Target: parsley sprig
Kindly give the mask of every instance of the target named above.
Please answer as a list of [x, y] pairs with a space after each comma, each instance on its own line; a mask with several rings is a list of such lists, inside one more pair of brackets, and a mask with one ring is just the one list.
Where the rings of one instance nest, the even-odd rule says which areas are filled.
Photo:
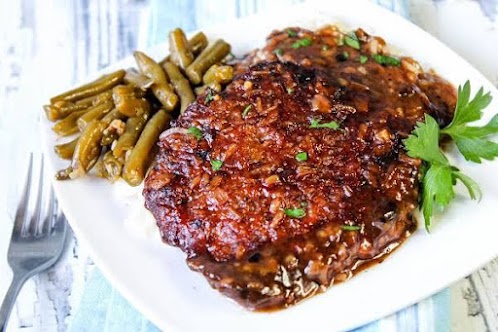
[[463, 86], [458, 88], [458, 96], [453, 121], [446, 127], [441, 129], [435, 119], [426, 113], [425, 122], [419, 122], [409, 137], [403, 141], [410, 157], [423, 159], [421, 209], [424, 216], [426, 229], [429, 230], [435, 209], [443, 209], [448, 206], [455, 196], [454, 185], [459, 181], [467, 188], [470, 198], [476, 200], [483, 196], [477, 183], [451, 164], [439, 146], [440, 139], [446, 134], [452, 139], [465, 159], [473, 162], [480, 163], [482, 159], [491, 160], [498, 156], [498, 143], [488, 140], [488, 136], [498, 133], [498, 114], [493, 117], [487, 124], [481, 127], [469, 126], [467, 124], [481, 119], [483, 109], [490, 104], [492, 97], [481, 88], [471, 101], [470, 99], [471, 89], [468, 80]]

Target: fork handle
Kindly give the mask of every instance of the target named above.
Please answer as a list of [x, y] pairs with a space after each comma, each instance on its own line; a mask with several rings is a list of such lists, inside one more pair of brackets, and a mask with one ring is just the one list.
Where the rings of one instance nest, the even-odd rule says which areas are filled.
[[16, 301], [16, 299], [22, 287], [26, 281], [30, 277], [25, 274], [23, 275], [15, 274], [12, 281], [3, 301], [2, 305], [0, 309], [0, 332], [5, 332], [7, 329], [8, 320], [13, 307]]

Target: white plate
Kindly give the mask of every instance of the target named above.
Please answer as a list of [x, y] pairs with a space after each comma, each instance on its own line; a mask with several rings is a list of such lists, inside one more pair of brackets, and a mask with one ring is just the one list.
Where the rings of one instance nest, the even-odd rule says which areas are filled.
[[[352, 328], [372, 321], [421, 300], [465, 276], [498, 255], [498, 223], [496, 219], [498, 196], [498, 179], [497, 164], [470, 165], [457, 157], [456, 162], [463, 171], [474, 178], [481, 186], [485, 196], [479, 204], [466, 198], [460, 187], [458, 197], [449, 210], [439, 217], [430, 235], [422, 227], [398, 250], [382, 264], [375, 266], [347, 282], [333, 287], [323, 294], [314, 297], [286, 310], [270, 313], [253, 313], [245, 310], [212, 289], [200, 274], [190, 271], [184, 261], [185, 255], [177, 249], [164, 245], [158, 240], [144, 238], [131, 233], [123, 226], [123, 220], [131, 213], [132, 205], [123, 200], [117, 190], [104, 181], [87, 177], [76, 181], [55, 183], [55, 190], [62, 206], [78, 238], [88, 246], [93, 258], [109, 280], [123, 293], [125, 297], [158, 326], [168, 331], [274, 331], [285, 327], [285, 331], [322, 330], [332, 331]], [[470, 79], [473, 88], [482, 86], [493, 94], [494, 101], [487, 111], [498, 110], [498, 91], [480, 74], [461, 58], [428, 34], [407, 21], [383, 9], [362, 1], [328, 1], [321, 3], [310, 3], [282, 9], [278, 12], [254, 16], [217, 27], [203, 30], [212, 38], [223, 37], [233, 45], [235, 54], [241, 54], [264, 44], [265, 37], [274, 29], [292, 26], [315, 28], [328, 23], [342, 22], [348, 27], [363, 27], [366, 31], [383, 37], [403, 53], [418, 59], [426, 69], [433, 68], [456, 85]], [[44, 146], [53, 171], [66, 165], [52, 153], [55, 137], [47, 121], [42, 119]], [[146, 51], [158, 59], [164, 57], [165, 45]], [[124, 68], [135, 65], [130, 58], [112, 66]]]

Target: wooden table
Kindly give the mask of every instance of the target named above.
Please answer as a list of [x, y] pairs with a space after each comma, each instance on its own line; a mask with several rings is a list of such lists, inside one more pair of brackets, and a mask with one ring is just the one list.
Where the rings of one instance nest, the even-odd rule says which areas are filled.
[[[48, 97], [101, 68], [128, 55], [135, 49], [144, 49], [151, 45], [163, 41], [169, 29], [178, 26], [188, 31], [235, 17], [243, 16], [262, 10], [270, 10], [301, 1], [285, 0], [264, 1], [260, 0], [218, 1], [168, 1], [168, 11], [156, 12], [157, 4], [154, 0], [106, 0], [102, 1], [27, 0], [0, 2], [0, 150], [3, 156], [0, 167], [0, 266], [0, 298], [6, 289], [12, 275], [5, 260], [11, 224], [4, 222], [14, 214], [16, 181], [22, 174], [23, 157], [27, 151], [38, 150], [37, 117]], [[409, 4], [413, 21], [439, 38], [471, 62], [498, 86], [498, 25], [496, 0], [472, 1], [468, 0], [450, 1], [412, 0]], [[62, 260], [53, 268], [29, 281], [24, 288], [11, 318], [10, 331], [64, 331], [72, 315], [77, 309], [87, 274], [94, 266], [85, 249], [73, 238]], [[458, 317], [452, 322], [454, 331], [498, 331], [498, 259], [450, 287], [452, 317]], [[156, 34], [158, 25], [164, 26], [164, 30]]]

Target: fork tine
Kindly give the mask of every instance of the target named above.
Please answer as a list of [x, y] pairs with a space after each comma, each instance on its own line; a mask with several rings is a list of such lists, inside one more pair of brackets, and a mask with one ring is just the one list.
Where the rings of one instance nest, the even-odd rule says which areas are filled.
[[28, 167], [28, 172], [26, 181], [23, 190], [18, 206], [16, 213], [14, 227], [13, 231], [13, 235], [20, 236], [22, 231], [23, 225], [26, 218], [26, 212], [28, 208], [29, 196], [29, 189], [31, 185], [32, 181], [33, 156], [31, 152]]
[[66, 232], [67, 224], [66, 218], [65, 217], [63, 213], [59, 208], [57, 211], [57, 216], [55, 220], [55, 223], [53, 227], [53, 231], [52, 231], [54, 235], [58, 233], [62, 233]]
[[38, 191], [36, 199], [36, 206], [30, 221], [29, 234], [33, 236], [37, 235], [40, 222], [41, 211], [42, 203], [43, 199], [42, 198], [43, 193], [44, 165], [44, 161], [43, 156], [40, 161], [40, 170], [38, 187]]
[[51, 186], [50, 190], [48, 207], [47, 214], [42, 226], [41, 234], [49, 234], [56, 218], [55, 214], [57, 201], [56, 202], [53, 188]]

